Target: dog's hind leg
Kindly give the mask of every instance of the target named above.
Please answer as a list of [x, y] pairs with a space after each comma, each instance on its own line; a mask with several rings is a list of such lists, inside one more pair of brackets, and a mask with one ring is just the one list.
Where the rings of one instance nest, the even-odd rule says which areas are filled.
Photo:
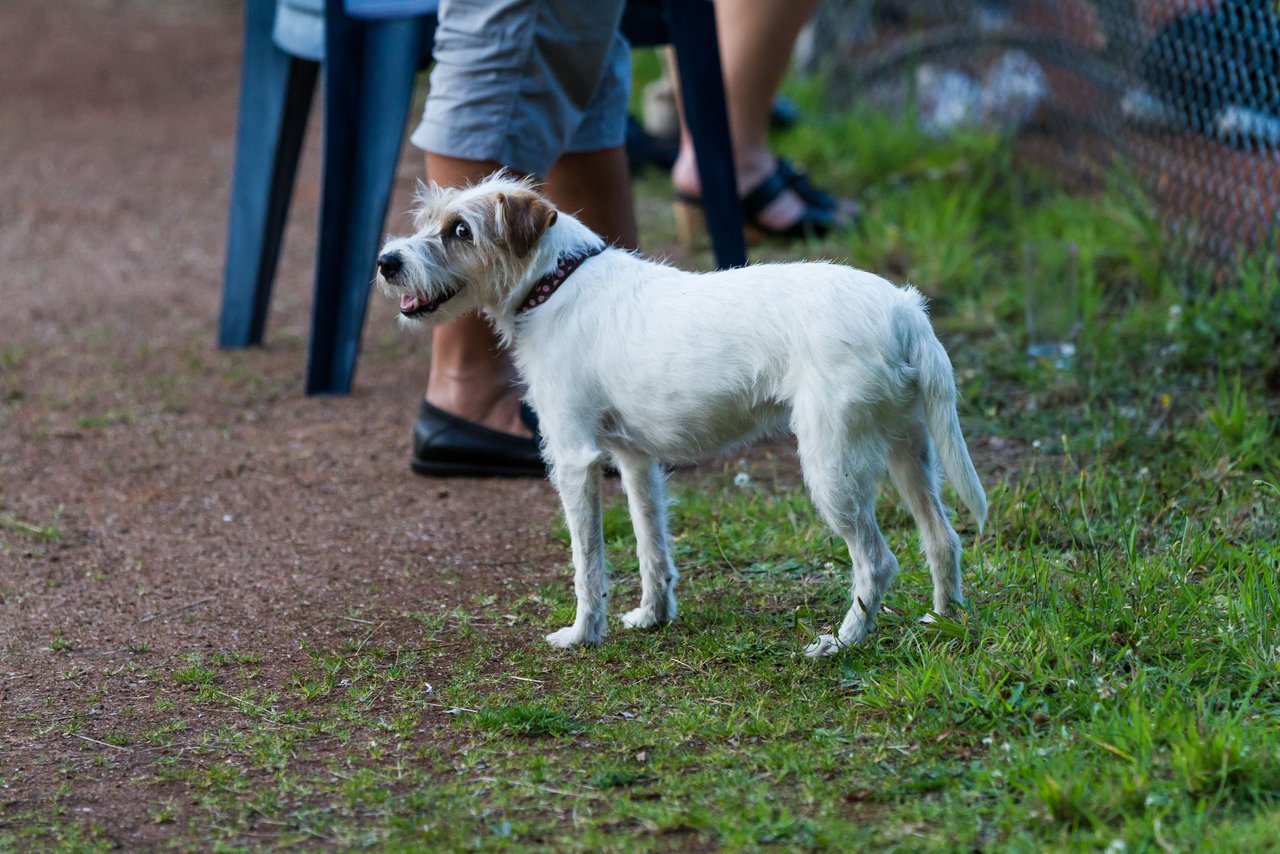
[[834, 653], [841, 647], [857, 645], [863, 641], [873, 625], [886, 593], [898, 570], [898, 565], [882, 536], [875, 519], [873, 507], [868, 505], [841, 521], [838, 531], [846, 541], [851, 559], [851, 605], [835, 636], [823, 635], [805, 648], [805, 654], [812, 657]]
[[939, 491], [939, 478], [931, 441], [922, 427], [917, 427], [892, 447], [889, 456], [889, 470], [894, 483], [919, 527], [923, 550], [930, 568], [934, 585], [933, 614], [946, 615], [953, 604], [962, 605], [964, 601], [961, 586], [961, 544], [945, 513]]
[[811, 657], [834, 653], [839, 647], [860, 644], [872, 626], [888, 588], [898, 571], [898, 565], [878, 527], [874, 510], [876, 481], [881, 472], [879, 466], [882, 457], [878, 438], [855, 444], [845, 436], [845, 441], [834, 441], [829, 437], [844, 434], [843, 424], [836, 435], [818, 430], [819, 435], [805, 435], [810, 432], [804, 428], [797, 429], [802, 467], [813, 500], [823, 518], [846, 541], [851, 561], [851, 605], [836, 635], [822, 635], [804, 650]]
[[671, 557], [667, 520], [665, 477], [657, 463], [647, 456], [620, 451], [616, 456], [637, 541], [637, 554], [641, 578], [641, 605], [622, 616], [622, 623], [629, 628], [648, 628], [675, 619], [677, 606], [674, 592], [678, 574]]
[[578, 454], [553, 454], [552, 479], [562, 499], [567, 526], [570, 534], [577, 608], [574, 623], [547, 636], [547, 641], [553, 646], [566, 648], [588, 643], [599, 643], [605, 636], [608, 583], [604, 554], [601, 501], [602, 454], [584, 451]]

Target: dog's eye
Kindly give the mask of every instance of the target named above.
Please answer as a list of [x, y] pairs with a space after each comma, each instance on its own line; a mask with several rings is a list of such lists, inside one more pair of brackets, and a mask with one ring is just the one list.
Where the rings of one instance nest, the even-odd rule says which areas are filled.
[[460, 221], [455, 226], [452, 233], [455, 238], [462, 240], [471, 240], [471, 228], [464, 222]]

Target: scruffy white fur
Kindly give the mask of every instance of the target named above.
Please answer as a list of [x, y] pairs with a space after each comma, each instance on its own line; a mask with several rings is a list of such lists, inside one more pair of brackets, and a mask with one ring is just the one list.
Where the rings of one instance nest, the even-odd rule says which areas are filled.
[[[662, 464], [688, 463], [780, 427], [796, 435], [806, 485], [823, 518], [847, 543], [852, 563], [852, 604], [835, 636], [822, 634], [804, 650], [814, 657], [863, 640], [899, 567], [874, 520], [876, 483], [887, 470], [918, 524], [934, 583], [933, 611], [942, 614], [961, 602], [960, 542], [941, 503], [934, 454], [980, 527], [987, 504], [958, 423], [953, 369], [928, 320], [920, 294], [863, 271], [828, 263], [769, 264], [713, 273], [693, 274], [611, 247], [585, 262], [545, 304], [523, 313], [515, 312], [535, 283], [564, 256], [602, 245], [602, 239], [572, 216], [551, 207], [527, 184], [499, 174], [465, 190], [424, 190], [413, 236], [389, 240], [381, 255], [403, 265], [388, 280], [381, 262], [378, 282], [387, 293], [400, 296], [403, 310], [432, 306], [411, 320], [435, 325], [479, 307], [509, 344], [540, 423], [544, 448], [571, 532], [577, 606], [575, 622], [546, 637], [557, 648], [600, 642], [605, 634], [608, 590], [601, 517], [601, 470], [612, 460], [621, 473], [637, 538], [642, 590], [639, 606], [621, 616], [624, 627], [649, 628], [675, 618], [677, 570], [671, 560]], [[428, 302], [452, 294], [438, 308]]]

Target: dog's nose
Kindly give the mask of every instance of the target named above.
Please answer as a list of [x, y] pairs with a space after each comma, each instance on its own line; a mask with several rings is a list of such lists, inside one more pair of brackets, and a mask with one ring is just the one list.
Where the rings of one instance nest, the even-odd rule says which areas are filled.
[[378, 268], [380, 272], [385, 278], [389, 279], [393, 277], [401, 270], [403, 265], [401, 257], [398, 253], [386, 253], [380, 256], [377, 261]]

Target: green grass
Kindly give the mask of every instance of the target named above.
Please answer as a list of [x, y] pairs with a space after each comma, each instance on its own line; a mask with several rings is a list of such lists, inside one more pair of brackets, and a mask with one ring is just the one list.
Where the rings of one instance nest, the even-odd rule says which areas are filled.
[[42, 526], [30, 524], [12, 516], [0, 515], [0, 530], [6, 529], [43, 542], [59, 542], [62, 538], [61, 528], [54, 524]]
[[474, 719], [475, 726], [482, 730], [532, 737], [545, 736], [561, 736], [581, 732], [584, 728], [581, 723], [559, 711], [542, 706], [520, 704], [486, 709], [478, 713]]
[[[798, 652], [847, 608], [847, 553], [817, 518], [788, 464], [764, 455], [674, 490], [673, 528], [680, 573], [680, 620], [661, 631], [627, 633], [615, 622], [603, 647], [558, 653], [540, 639], [573, 617], [569, 568], [557, 582], [411, 614], [361, 614], [340, 639], [282, 649], [205, 650], [157, 665], [146, 681], [151, 722], [94, 734], [89, 700], [62, 728], [144, 754], [152, 817], [176, 846], [232, 850], [277, 846], [422, 850], [1262, 851], [1276, 846], [1280, 792], [1280, 406], [1280, 286], [1273, 257], [1249, 254], [1219, 280], [1164, 259], [1153, 215], [1125, 181], [1077, 196], [1018, 160], [1001, 140], [977, 132], [935, 141], [889, 119], [859, 114], [812, 123], [780, 141], [786, 150], [867, 203], [867, 224], [856, 234], [772, 253], [779, 257], [836, 256], [916, 282], [935, 297], [935, 318], [962, 380], [962, 420], [987, 480], [992, 515], [982, 536], [960, 517], [970, 607], [954, 619], [921, 626], [931, 589], [910, 518], [886, 489], [879, 520], [904, 569], [865, 645], [816, 662]], [[1080, 361], [1065, 371], [1022, 356], [1023, 245], [1032, 240], [1068, 241], [1079, 250]], [[69, 779], [66, 790], [0, 826], [0, 850], [104, 848], [106, 831], [60, 806], [82, 781]], [[638, 596], [634, 546], [623, 501], [612, 500], [604, 517], [618, 609]], [[386, 620], [401, 626], [395, 644], [370, 631]]]

